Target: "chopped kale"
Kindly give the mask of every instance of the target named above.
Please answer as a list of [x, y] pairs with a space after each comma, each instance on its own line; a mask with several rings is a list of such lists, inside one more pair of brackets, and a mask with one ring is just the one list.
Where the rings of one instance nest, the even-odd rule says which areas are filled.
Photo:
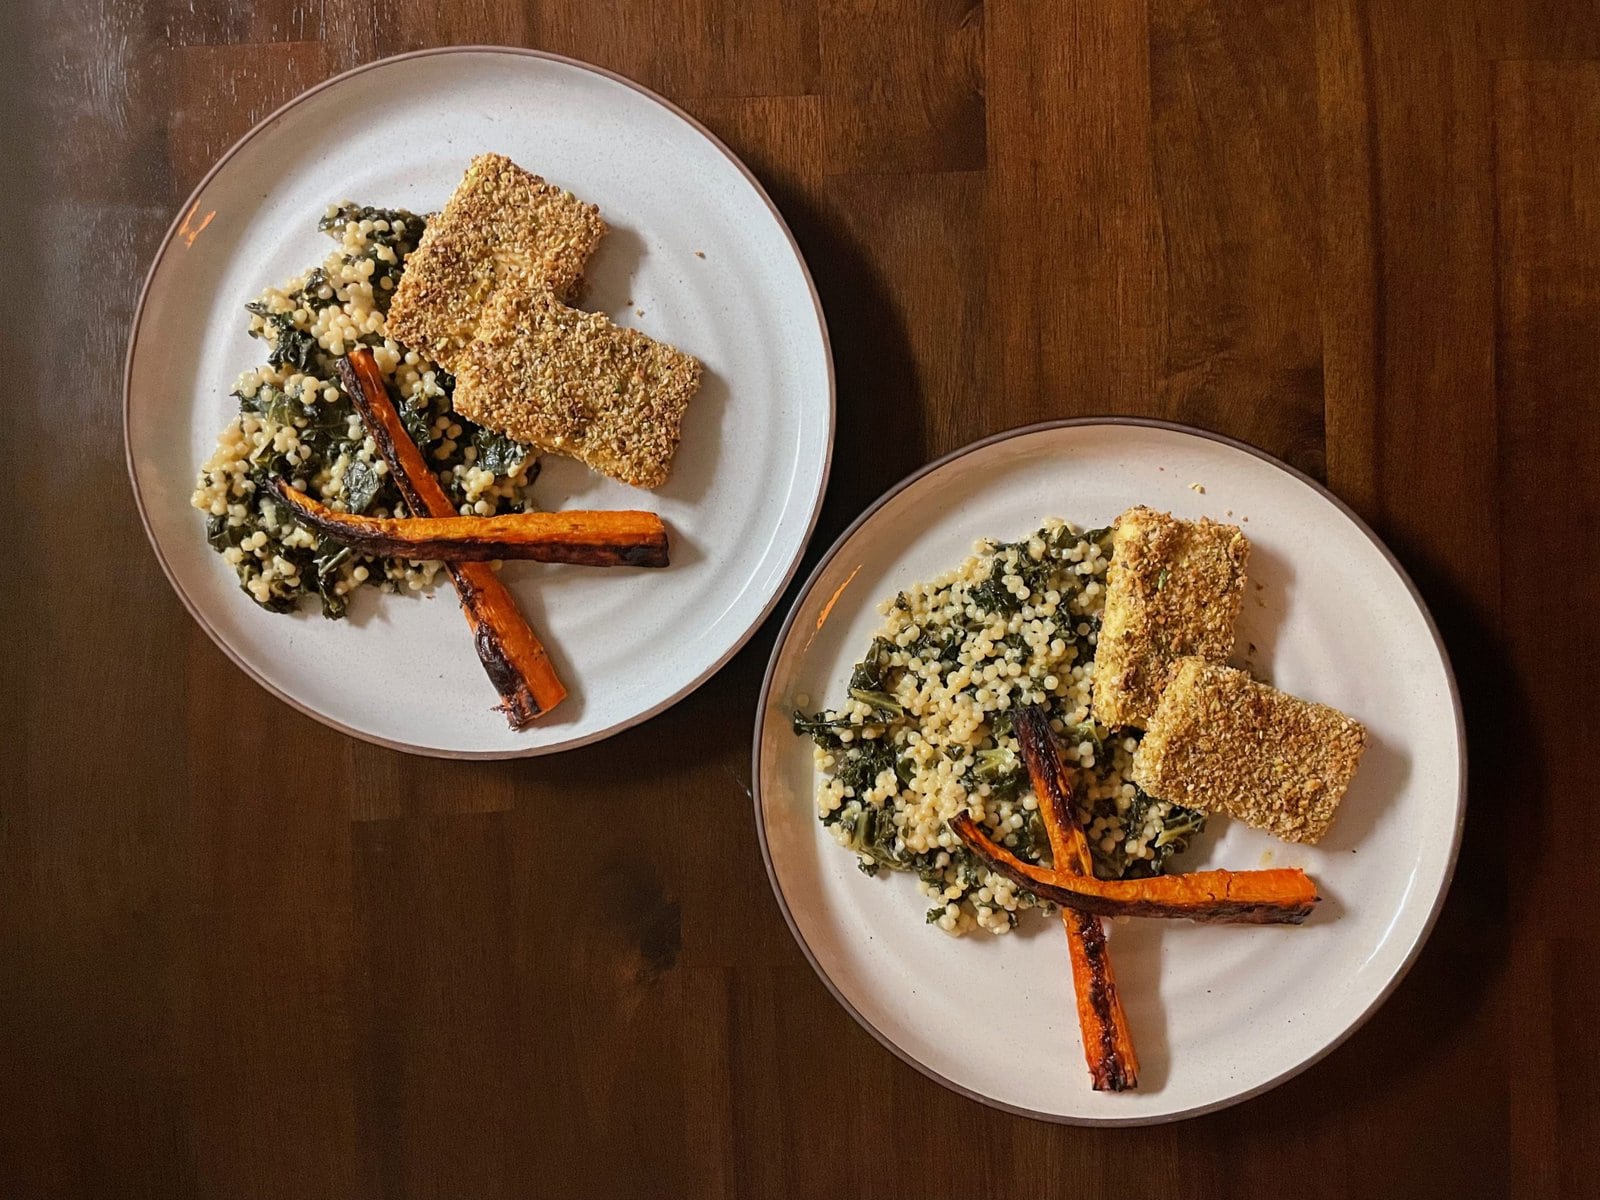
[[796, 711], [792, 718], [792, 728], [797, 735], [811, 736], [818, 746], [825, 749], [833, 749], [843, 745], [837, 735], [839, 731], [852, 728], [853, 724], [847, 716], [839, 716], [821, 712], [810, 716]]
[[207, 540], [213, 549], [220, 551], [240, 544], [244, 538], [250, 535], [252, 530], [244, 525], [231, 525], [226, 515], [208, 515], [206, 520]]
[[1153, 858], [1144, 862], [1151, 874], [1158, 874], [1165, 870], [1168, 860], [1185, 849], [1190, 839], [1204, 830], [1206, 822], [1205, 814], [1176, 804], [1170, 805], [1163, 822], [1163, 828], [1152, 843]]
[[[290, 297], [297, 306], [313, 311], [338, 305], [340, 301], [338, 295], [332, 291], [329, 278], [322, 267], [316, 267], [307, 275], [305, 284]], [[325, 286], [330, 292], [329, 296], [323, 297], [320, 293]]]
[[281, 389], [269, 384], [262, 384], [252, 397], [236, 393], [239, 399], [241, 412], [259, 415], [277, 424], [290, 425], [303, 414], [302, 406]]
[[858, 796], [874, 787], [879, 776], [886, 770], [894, 771], [898, 779], [901, 774], [899, 759], [892, 745], [882, 738], [852, 742], [841, 756], [835, 775], [847, 788], [852, 788]]
[[871, 707], [875, 716], [886, 720], [905, 715], [903, 706], [891, 696], [883, 692], [856, 688], [851, 688], [848, 693], [852, 698]]
[[374, 466], [353, 459], [347, 466], [343, 476], [346, 508], [349, 512], [357, 514], [364, 513], [371, 505], [383, 484], [383, 477], [377, 473]]
[[[404, 209], [390, 209], [345, 202], [319, 219], [318, 230], [337, 237], [342, 236], [345, 225], [363, 220], [385, 221], [392, 227], [396, 221], [404, 221], [406, 229], [402, 237], [413, 244], [421, 234], [426, 224], [424, 217]], [[374, 240], [387, 242], [380, 235], [374, 234]]]
[[263, 493], [270, 485], [271, 480], [276, 478], [293, 479], [300, 465], [297, 460], [291, 460], [286, 453], [274, 451], [268, 442], [249, 459], [250, 465], [248, 477], [255, 485], [258, 493]]
[[419, 446], [426, 446], [431, 439], [432, 425], [432, 418], [426, 399], [418, 398], [408, 398], [400, 405], [399, 414], [406, 431]]
[[1082, 723], [1065, 725], [1061, 736], [1068, 745], [1074, 748], [1083, 743], [1089, 743], [1097, 760], [1102, 756], [1105, 750], [1105, 742], [1100, 735], [1094, 722], [1090, 720]]
[[274, 366], [289, 366], [299, 371], [306, 371], [310, 366], [317, 349], [316, 338], [309, 333], [298, 328], [291, 312], [274, 312], [257, 300], [245, 305], [247, 310], [261, 317], [265, 323], [263, 329], [256, 334], [270, 343], [268, 362]]
[[1025, 601], [1025, 597], [1020, 597], [1005, 587], [1001, 579], [992, 575], [988, 580], [968, 590], [968, 599], [984, 613], [1006, 615], [1020, 611]]
[[349, 425], [349, 419], [354, 410], [348, 399], [341, 393], [335, 401], [321, 401], [303, 405], [304, 418], [306, 423], [300, 434], [302, 442], [309, 437], [337, 438], [345, 435]]
[[328, 538], [320, 538], [310, 563], [313, 583], [320, 600], [324, 616], [334, 619], [343, 618], [347, 609], [347, 597], [338, 593], [336, 589], [339, 578], [339, 568], [353, 557], [352, 549]]
[[248, 586], [248, 582], [244, 573], [245, 568], [242, 563], [238, 570], [241, 588], [252, 601], [268, 611], [281, 614], [294, 611], [297, 605], [297, 600], [292, 597], [271, 595], [265, 600], [258, 599]]
[[1025, 637], [1021, 632], [1008, 634], [997, 644], [1003, 647], [1007, 658], [1022, 662], [1028, 658], [1030, 650]]
[[1020, 832], [1018, 848], [1023, 857], [1037, 861], [1047, 861], [1052, 857], [1048, 833], [1042, 814], [1036, 809], [1029, 816]]
[[967, 773], [965, 783], [969, 792], [976, 791], [979, 784], [989, 783], [992, 795], [1009, 795], [1018, 790], [1024, 778], [1022, 762], [1013, 750], [996, 747], [977, 751], [974, 765]]
[[334, 577], [316, 577], [315, 586], [320, 601], [322, 614], [328, 619], [342, 619], [346, 614], [348, 606], [347, 596], [337, 592]]
[[319, 540], [312, 563], [317, 575], [321, 577], [331, 576], [345, 562], [354, 555], [351, 548], [329, 538], [324, 537]]
[[910, 864], [910, 860], [896, 845], [898, 834], [890, 811], [878, 806], [865, 804], [858, 800], [852, 800], [836, 811], [834, 823], [847, 834], [846, 847], [880, 865], [887, 865], [895, 869], [904, 869]]
[[894, 643], [883, 637], [875, 637], [866, 656], [856, 665], [848, 684], [849, 690], [878, 691], [887, 691], [886, 674], [889, 656], [896, 650]]
[[472, 444], [477, 448], [475, 465], [500, 476], [509, 476], [515, 474], [529, 456], [530, 451], [527, 446], [505, 435], [480, 427], [474, 435]]
[[960, 628], [949, 627], [944, 629], [926, 628], [908, 649], [910, 655], [926, 662], [935, 662], [948, 667], [954, 667], [958, 660], [959, 651], [963, 638]]

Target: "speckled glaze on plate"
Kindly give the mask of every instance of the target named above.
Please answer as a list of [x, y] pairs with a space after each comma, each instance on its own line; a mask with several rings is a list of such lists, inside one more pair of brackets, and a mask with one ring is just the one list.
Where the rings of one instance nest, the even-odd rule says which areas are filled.
[[[424, 51], [372, 63], [313, 88], [262, 122], [224, 156], [190, 198], [157, 254], [133, 323], [123, 401], [128, 462], [136, 499], [156, 553], [179, 596], [207, 632], [248, 674], [288, 703], [346, 733], [399, 749], [442, 756], [507, 757], [547, 753], [595, 741], [657, 713], [704, 682], [757, 628], [794, 572], [819, 510], [831, 458], [834, 386], [827, 332], [810, 276], [786, 225], [758, 183], [722, 144], [682, 111], [620, 76], [552, 55], [489, 46]], [[323, 259], [333, 244], [314, 227], [326, 205], [344, 199], [429, 212], [440, 208], [475, 153], [496, 150], [598, 205], [612, 229], [591, 262], [582, 303], [697, 355], [707, 376], [687, 415], [672, 479], [655, 493], [631, 488], [550, 456], [534, 494], [545, 507], [654, 508], [672, 531], [672, 567], [658, 571], [508, 564], [503, 575], [558, 666], [571, 695], [551, 716], [522, 732], [507, 728], [448, 583], [421, 599], [360, 590], [346, 622], [265, 613], [240, 593], [231, 570], [204, 542], [202, 516], [188, 506], [196, 474], [234, 410], [232, 381], [265, 354], [245, 333], [244, 302]]]
[[[1355, 1030], [1395, 988], [1432, 928], [1454, 869], [1465, 801], [1465, 742], [1453, 675], [1431, 618], [1404, 571], [1361, 520], [1317, 483], [1242, 443], [1161, 422], [1109, 419], [1048, 423], [994, 436], [926, 467], [883, 496], [839, 539], [806, 582], [774, 649], [758, 711], [753, 768], [757, 822], [772, 884], [796, 939], [840, 1003], [884, 1045], [939, 1083], [1002, 1109], [1053, 1121], [1106, 1125], [1150, 1123], [1197, 1115], [1263, 1092], [1314, 1062]], [[1316, 847], [1291, 846], [1220, 817], [1177, 863], [1181, 868], [1302, 866], [1315, 878], [1324, 901], [1304, 927], [1247, 927], [1129, 919], [1109, 926], [1115, 965], [1141, 1064], [1141, 1089], [1119, 1095], [1091, 1091], [1078, 1035], [1066, 948], [1058, 923], [1031, 915], [1016, 934], [955, 939], [923, 926], [924, 900], [907, 874], [865, 878], [815, 819], [811, 744], [788, 727], [798, 695], [816, 704], [841, 695], [852, 665], [880, 622], [877, 602], [956, 565], [980, 537], [1016, 538], [1052, 514], [1092, 527], [1141, 502], [1179, 515], [1239, 521], [1253, 544], [1237, 654], [1283, 689], [1342, 708], [1368, 725], [1371, 745], [1330, 834]]]

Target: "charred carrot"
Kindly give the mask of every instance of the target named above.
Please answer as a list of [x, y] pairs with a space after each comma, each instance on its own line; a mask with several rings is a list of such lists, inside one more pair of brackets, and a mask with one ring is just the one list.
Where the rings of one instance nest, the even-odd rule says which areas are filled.
[[[447, 563], [482, 665], [502, 698], [501, 708], [513, 729], [521, 729], [557, 705], [567, 695], [541, 643], [518, 611], [513, 598], [486, 562]], [[340, 379], [373, 438], [405, 503], [417, 517], [447, 518], [457, 515], [454, 506], [404, 427], [369, 348], [360, 347], [339, 362]]]
[[1312, 881], [1299, 868], [1241, 871], [1214, 870], [1110, 881], [1056, 871], [1023, 862], [1005, 848], [994, 842], [966, 812], [949, 821], [949, 827], [972, 853], [994, 871], [1041, 898], [1059, 905], [1103, 916], [1134, 916], [1158, 918], [1186, 918], [1209, 923], [1299, 924], [1309, 916], [1318, 899]]
[[[1121, 1091], [1137, 1087], [1138, 1064], [1100, 917], [1064, 906], [1061, 915], [1069, 949], [1076, 1004], [1083, 1046], [1094, 1091]], [[1072, 812], [1072, 787], [1051, 731], [1047, 714], [1032, 704], [1019, 712], [1014, 725], [1052, 849], [1056, 871], [1081, 875], [1093, 875], [1092, 861], [1085, 833]]]
[[302, 493], [280, 478], [273, 478], [271, 486], [299, 524], [367, 556], [429, 561], [468, 562], [515, 559], [605, 567], [616, 566], [664, 567], [668, 565], [667, 532], [658, 515], [640, 511], [583, 511], [513, 513], [482, 517], [447, 517], [377, 518], [337, 511]]

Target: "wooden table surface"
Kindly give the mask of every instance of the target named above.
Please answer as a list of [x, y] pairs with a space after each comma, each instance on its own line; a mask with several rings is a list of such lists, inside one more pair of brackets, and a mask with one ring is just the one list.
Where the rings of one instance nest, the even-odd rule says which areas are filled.
[[[0, 784], [0, 1197], [982, 1196], [1298, 1197], [1594, 1195], [1600, 1175], [1600, 873], [1593, 864], [1595, 793], [1582, 763], [1600, 739], [1592, 671], [1600, 593], [1600, 4], [1581, 2], [1103, 0], [955, 2], [359, 0], [22, 0], [4, 7], [7, 385], [4, 782]], [[559, 758], [503, 764], [420, 761], [349, 740], [288, 709], [243, 677], [182, 611], [145, 543], [123, 469], [119, 387], [128, 322], [147, 263], [175, 209], [218, 155], [262, 116], [309, 85], [380, 55], [449, 42], [503, 42], [571, 54], [631, 75], [692, 111], [751, 164], [789, 219], [815, 273], [835, 340], [840, 418], [833, 479], [808, 564], [867, 502], [913, 467], [983, 434], [1046, 417], [1113, 412], [1166, 416], [1247, 439], [1325, 481], [1386, 537], [1433, 605], [1460, 676], [1471, 734], [1471, 808], [1455, 886], [1432, 940], [1393, 999], [1338, 1052], [1269, 1096], [1182, 1125], [1123, 1131], [1058, 1127], [1001, 1114], [942, 1090], [875, 1044], [830, 997], [790, 940], [755, 846], [747, 763], [753, 704], [777, 619], [700, 692], [636, 730]], [[549, 844], [577, 811], [610, 831], [570, 859]]]

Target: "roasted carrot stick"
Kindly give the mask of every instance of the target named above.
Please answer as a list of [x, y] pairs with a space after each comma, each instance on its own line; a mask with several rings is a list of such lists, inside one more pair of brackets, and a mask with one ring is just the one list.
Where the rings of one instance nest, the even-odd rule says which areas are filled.
[[279, 477], [270, 484], [302, 525], [368, 556], [458, 562], [516, 559], [605, 567], [614, 566], [666, 567], [668, 562], [666, 529], [656, 514], [633, 510], [511, 513], [484, 517], [447, 517], [377, 518], [336, 511], [296, 489]]
[[1214, 870], [1110, 881], [1051, 870], [1026, 863], [997, 843], [965, 812], [949, 820], [949, 826], [973, 854], [993, 870], [1037, 896], [1063, 906], [1103, 916], [1133, 916], [1163, 918], [1186, 918], [1209, 923], [1299, 924], [1305, 920], [1318, 900], [1312, 881], [1299, 868], [1241, 871]]
[[[1094, 1091], [1122, 1091], [1137, 1087], [1138, 1063], [1100, 918], [1090, 913], [1063, 907], [1060, 911], [1067, 938], [1081, 1037]], [[1019, 712], [1014, 725], [1052, 849], [1056, 871], [1081, 875], [1093, 875], [1092, 861], [1085, 833], [1072, 813], [1072, 787], [1044, 710], [1032, 704]]]
[[[502, 698], [501, 708], [513, 729], [521, 729], [559, 703], [567, 695], [541, 643], [516, 608], [514, 600], [486, 562], [447, 563], [482, 665]], [[370, 350], [360, 346], [338, 364], [344, 387], [373, 437], [405, 502], [415, 516], [441, 518], [456, 516], [456, 509], [405, 429]]]

